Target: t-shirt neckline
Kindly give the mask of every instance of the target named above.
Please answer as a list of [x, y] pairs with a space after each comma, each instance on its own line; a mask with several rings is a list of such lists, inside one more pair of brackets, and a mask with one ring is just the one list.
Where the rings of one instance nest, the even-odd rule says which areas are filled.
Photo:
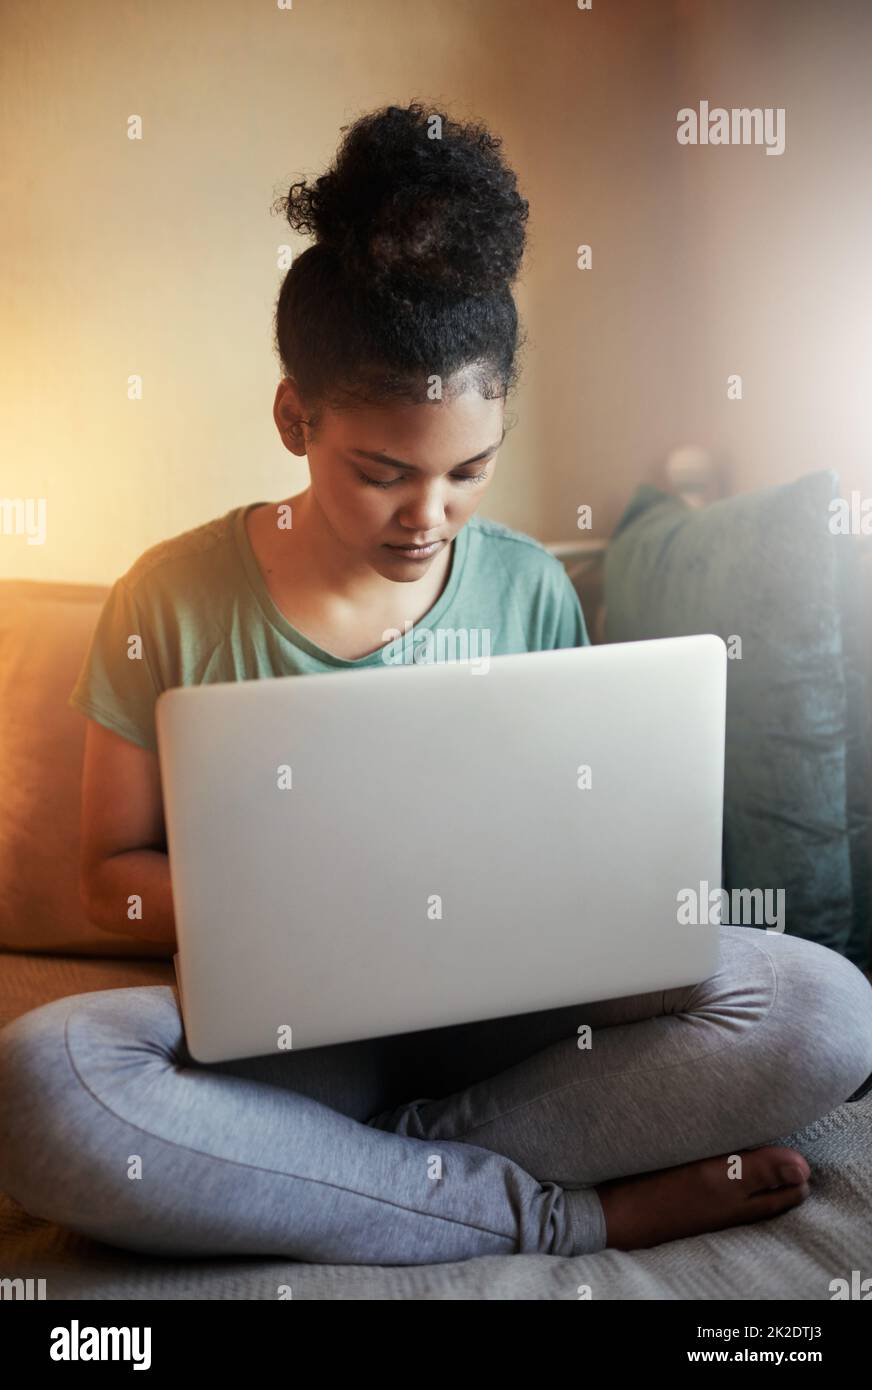
[[401, 646], [404, 640], [413, 640], [415, 631], [421, 626], [431, 627], [452, 604], [459, 589], [468, 553], [468, 522], [452, 541], [452, 559], [447, 583], [436, 603], [400, 637], [364, 657], [353, 660], [341, 658], [320, 647], [293, 626], [277, 606], [270, 593], [251, 544], [245, 524], [248, 513], [256, 507], [269, 504], [265, 501], [255, 501], [237, 508], [233, 522], [233, 534], [237, 551], [250, 587], [265, 619], [287, 641], [300, 648], [326, 665], [351, 668], [381, 663], [387, 653]]

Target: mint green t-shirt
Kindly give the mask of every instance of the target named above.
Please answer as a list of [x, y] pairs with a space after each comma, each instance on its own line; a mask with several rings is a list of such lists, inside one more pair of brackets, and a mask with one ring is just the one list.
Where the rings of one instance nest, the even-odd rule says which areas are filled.
[[[81, 672], [67, 704], [145, 749], [157, 752], [154, 706], [161, 691], [176, 686], [361, 669], [380, 665], [487, 656], [590, 645], [579, 598], [561, 562], [530, 536], [474, 515], [455, 538], [447, 585], [429, 612], [383, 647], [357, 660], [342, 659], [321, 648], [292, 626], [271, 597], [246, 533], [245, 517], [256, 501], [147, 549], [113, 585], [97, 622]], [[465, 647], [457, 645], [457, 634], [465, 634]]]

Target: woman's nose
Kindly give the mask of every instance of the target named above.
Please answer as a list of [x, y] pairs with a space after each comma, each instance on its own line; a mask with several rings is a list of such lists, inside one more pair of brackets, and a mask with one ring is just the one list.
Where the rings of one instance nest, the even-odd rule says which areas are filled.
[[441, 526], [445, 519], [445, 510], [441, 490], [437, 486], [423, 491], [401, 511], [399, 519], [402, 525], [408, 529], [426, 533]]

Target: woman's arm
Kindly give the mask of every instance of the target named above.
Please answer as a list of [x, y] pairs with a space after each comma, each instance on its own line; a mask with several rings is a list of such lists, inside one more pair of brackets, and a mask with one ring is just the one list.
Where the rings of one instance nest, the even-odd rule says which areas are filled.
[[[105, 931], [143, 940], [164, 942], [175, 948], [175, 925], [157, 754], [141, 748], [89, 718], [87, 725], [82, 786], [80, 875], [80, 897], [88, 919]], [[137, 894], [141, 901], [141, 918], [128, 916], [130, 896]]]

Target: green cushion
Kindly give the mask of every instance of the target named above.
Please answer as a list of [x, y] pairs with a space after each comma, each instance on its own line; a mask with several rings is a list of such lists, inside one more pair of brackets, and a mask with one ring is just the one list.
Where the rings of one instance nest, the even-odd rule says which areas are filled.
[[823, 469], [789, 484], [738, 495], [699, 510], [652, 486], [640, 487], [619, 522], [607, 552], [605, 568], [605, 639], [609, 643], [705, 632], [718, 633], [737, 654], [727, 664], [723, 887], [784, 889], [786, 930], [840, 951], [864, 969], [870, 962], [870, 903], [872, 899], [872, 816], [869, 799], [870, 697], [862, 640], [868, 629], [860, 612], [859, 541], [831, 533], [829, 502], [840, 493], [837, 473]]

